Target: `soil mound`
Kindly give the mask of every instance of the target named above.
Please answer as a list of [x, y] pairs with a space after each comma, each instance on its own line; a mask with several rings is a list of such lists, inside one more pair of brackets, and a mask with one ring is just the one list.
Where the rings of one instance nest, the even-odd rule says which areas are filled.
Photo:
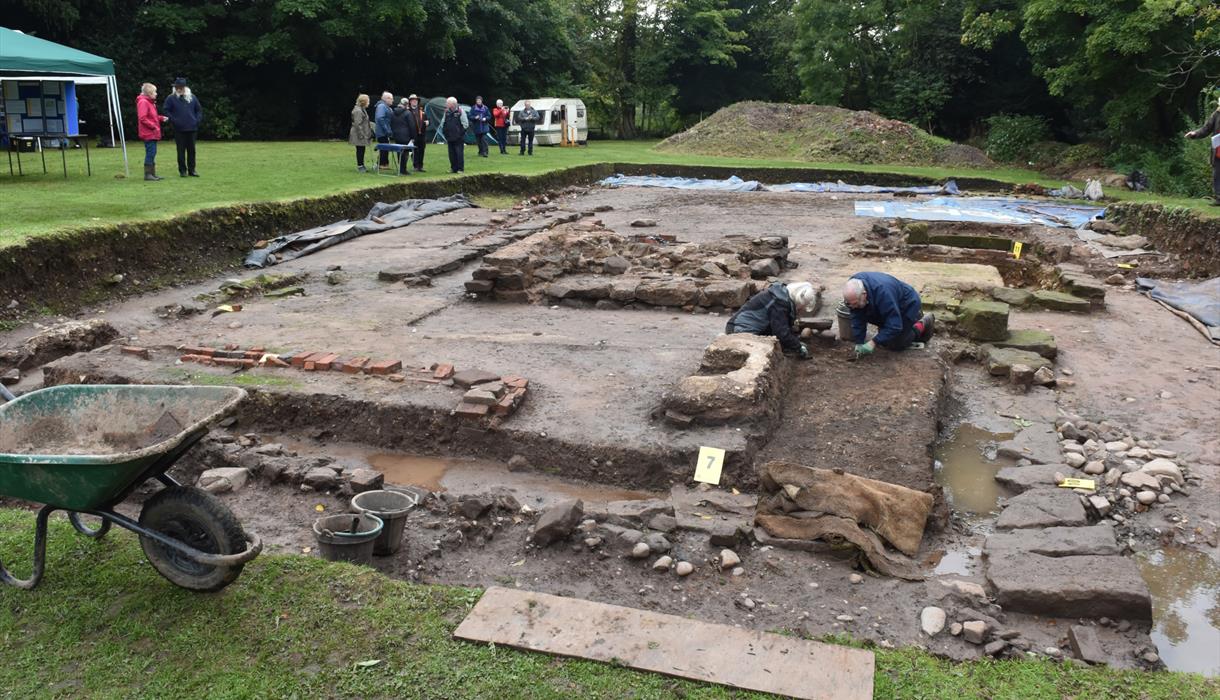
[[785, 160], [874, 164], [949, 165], [981, 167], [994, 165], [980, 149], [935, 137], [910, 124], [865, 111], [855, 111], [829, 106], [755, 102], [742, 102], [725, 107], [690, 129], [666, 139], [656, 149], [663, 152], [779, 159]]

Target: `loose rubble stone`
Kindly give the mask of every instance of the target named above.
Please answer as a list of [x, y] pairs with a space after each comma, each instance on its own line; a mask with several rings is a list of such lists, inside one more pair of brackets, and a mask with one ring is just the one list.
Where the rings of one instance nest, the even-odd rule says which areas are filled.
[[946, 613], [943, 609], [933, 606], [929, 606], [922, 609], [920, 617], [922, 631], [930, 637], [934, 637], [944, 629], [947, 617]]
[[1111, 508], [1111, 503], [1106, 497], [1098, 495], [1092, 495], [1087, 497], [1090, 505], [1097, 512], [1099, 516], [1103, 517], [1109, 513]]
[[961, 595], [978, 600], [987, 600], [987, 594], [984, 588], [979, 584], [974, 582], [959, 580], [942, 580], [941, 584]]
[[1065, 452], [1064, 457], [1064, 462], [1074, 468], [1080, 468], [1084, 466], [1087, 460], [1084, 455], [1071, 452]]
[[339, 481], [335, 470], [329, 467], [315, 467], [308, 470], [305, 474], [303, 480], [303, 484], [319, 491], [334, 489]]
[[657, 571], [667, 571], [673, 566], [673, 559], [669, 556], [662, 556], [653, 563], [652, 568]]
[[643, 525], [656, 515], [664, 515], [673, 516], [673, 506], [668, 500], [654, 499], [643, 500], [627, 500], [610, 502], [589, 512], [588, 515], [601, 521], [608, 522], [625, 527], [638, 527]]
[[1134, 471], [1123, 474], [1118, 481], [1124, 485], [1136, 489], [1160, 489], [1160, 484], [1159, 479], [1154, 475], [1141, 471]]
[[852, 584], [862, 584], [864, 580], [863, 576], [856, 573], [852, 573], [849, 577], [849, 582]]
[[978, 645], [983, 644], [986, 637], [987, 629], [987, 625], [984, 621], [972, 620], [961, 623], [962, 633], [964, 638], [967, 642]]
[[963, 625], [958, 622], [954, 622], [950, 624], [949, 629], [951, 636], [960, 636], [963, 631]]
[[1135, 497], [1138, 502], [1145, 505], [1151, 504], [1157, 501], [1157, 493], [1150, 491], [1141, 491], [1135, 494]]
[[250, 474], [247, 469], [238, 467], [223, 467], [206, 470], [199, 476], [198, 486], [214, 494], [240, 490], [247, 482]]
[[1110, 658], [1103, 648], [1093, 627], [1081, 625], [1072, 625], [1069, 629], [1069, 639], [1073, 652], [1077, 658], [1091, 664], [1109, 664]]
[[584, 512], [584, 502], [576, 498], [559, 503], [546, 510], [541, 516], [535, 526], [532, 538], [533, 543], [537, 546], [544, 547], [554, 542], [567, 538], [583, 518]]
[[740, 564], [741, 561], [738, 555], [731, 549], [724, 549], [720, 551], [719, 561], [721, 570], [728, 570], [733, 568]]
[[988, 346], [985, 363], [989, 373], [995, 376], [1002, 376], [1008, 374], [1014, 365], [1024, 365], [1035, 370], [1051, 366], [1051, 361], [1035, 353], [1028, 351]]
[[1010, 499], [996, 522], [996, 529], [1001, 530], [1063, 526], [1087, 525], [1087, 516], [1077, 495], [1068, 490], [1058, 489], [1033, 489]]
[[693, 572], [694, 568], [690, 562], [684, 561], [679, 561], [675, 567], [675, 573], [680, 576], [683, 577], [687, 576]]
[[676, 518], [672, 515], [668, 514], [658, 514], [648, 520], [647, 525], [650, 529], [664, 533], [669, 533], [674, 531], [678, 527]]
[[1141, 467], [1139, 471], [1148, 474], [1158, 477], [1171, 477], [1175, 483], [1180, 486], [1185, 483], [1183, 475], [1177, 464], [1165, 458], [1157, 458], [1148, 462]]
[[631, 557], [637, 559], [644, 559], [651, 555], [651, 549], [647, 543], [643, 542], [638, 542], [633, 548], [631, 552]]
[[1033, 383], [1038, 386], [1047, 386], [1054, 383], [1056, 381], [1053, 371], [1046, 367], [1041, 367], [1034, 374]]
[[630, 227], [646, 228], [658, 226], [656, 220], [650, 219], [637, 219], [630, 222]]
[[366, 491], [380, 489], [384, 483], [384, 475], [376, 470], [360, 468], [353, 471], [350, 476], [349, 482], [354, 493], [360, 493]]
[[657, 553], [664, 553], [670, 551], [672, 546], [668, 539], [663, 535], [659, 533], [650, 533], [644, 536], [643, 542], [649, 546], [651, 551]]
[[1100, 461], [1093, 461], [1087, 463], [1083, 468], [1083, 472], [1090, 475], [1099, 475], [1105, 472], [1105, 463]]
[[996, 656], [1003, 652], [1009, 645], [1008, 641], [1000, 640], [996, 640], [989, 643], [984, 646], [984, 654], [988, 656]]

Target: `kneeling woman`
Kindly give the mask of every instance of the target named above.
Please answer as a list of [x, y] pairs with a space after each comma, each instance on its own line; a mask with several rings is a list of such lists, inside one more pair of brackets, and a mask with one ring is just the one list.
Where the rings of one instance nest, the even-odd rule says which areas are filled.
[[726, 326], [726, 333], [748, 333], [765, 336], [773, 336], [778, 339], [785, 354], [797, 355], [803, 359], [809, 359], [808, 347], [800, 341], [794, 329], [799, 311], [812, 311], [817, 299], [817, 294], [812, 284], [805, 282], [786, 284], [777, 282], [748, 300], [729, 320]]

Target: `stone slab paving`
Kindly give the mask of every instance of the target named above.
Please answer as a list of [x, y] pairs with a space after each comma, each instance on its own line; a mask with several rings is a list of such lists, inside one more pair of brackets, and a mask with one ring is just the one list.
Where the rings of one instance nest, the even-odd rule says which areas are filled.
[[1054, 488], [1047, 489], [1039, 488], [1028, 491], [1010, 499], [996, 521], [996, 529], [1001, 530], [1066, 526], [1078, 526], [1087, 524], [1087, 517], [1078, 495], [1070, 490]]
[[1093, 555], [1052, 557], [1014, 549], [988, 555], [987, 579], [996, 590], [996, 600], [1005, 610], [1060, 617], [1109, 617], [1117, 619], [1151, 620], [1152, 611], [1150, 594], [1134, 559], [1121, 556], [1097, 556]]
[[1012, 553], [1026, 552], [1039, 555], [1053, 557], [1092, 555], [1118, 555], [1121, 551], [1118, 545], [1113, 527], [1109, 524], [1078, 527], [1050, 527], [1039, 529], [1024, 529], [989, 535], [984, 542], [983, 553], [989, 556], [1000, 556]]

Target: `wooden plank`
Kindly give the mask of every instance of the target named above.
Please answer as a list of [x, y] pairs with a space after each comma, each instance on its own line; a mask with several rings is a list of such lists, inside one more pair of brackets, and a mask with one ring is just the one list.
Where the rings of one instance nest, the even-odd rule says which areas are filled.
[[869, 651], [831, 645], [636, 609], [495, 586], [488, 590], [453, 634], [464, 640], [501, 644], [523, 649], [607, 662], [668, 675], [809, 700], [870, 700], [873, 694], [874, 654]]

